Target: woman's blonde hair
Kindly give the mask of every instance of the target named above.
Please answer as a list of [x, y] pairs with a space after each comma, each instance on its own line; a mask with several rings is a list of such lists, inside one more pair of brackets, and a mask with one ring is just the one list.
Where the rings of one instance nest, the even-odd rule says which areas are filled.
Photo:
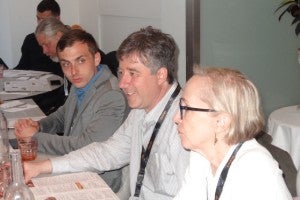
[[264, 127], [265, 122], [261, 106], [260, 98], [256, 86], [243, 74], [236, 70], [228, 68], [204, 67], [194, 66], [194, 75], [197, 76], [207, 77], [209, 80], [209, 86], [200, 96], [201, 100], [205, 102], [218, 112], [217, 113], [221, 112], [228, 113], [231, 117], [231, 121], [230, 128], [225, 138], [228, 144], [234, 144], [254, 138]]

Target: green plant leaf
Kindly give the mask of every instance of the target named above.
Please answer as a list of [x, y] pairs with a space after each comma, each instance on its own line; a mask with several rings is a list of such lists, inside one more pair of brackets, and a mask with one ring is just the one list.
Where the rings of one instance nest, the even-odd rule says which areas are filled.
[[283, 2], [279, 4], [279, 7], [274, 11], [276, 12], [282, 8], [283, 7], [289, 4], [297, 4], [294, 0], [290, 0], [290, 1]]
[[277, 12], [280, 10], [281, 14], [279, 15], [278, 20], [280, 21], [285, 14], [288, 13], [293, 17], [293, 20], [291, 24], [292, 25], [296, 24], [295, 31], [296, 35], [298, 36], [300, 33], [300, 0], [283, 0], [283, 2], [279, 4], [278, 8], [274, 11]]
[[279, 22], [280, 21], [282, 17], [286, 12], [290, 12], [291, 8], [295, 5], [293, 4], [290, 5], [286, 7], [288, 8], [285, 8], [278, 18]]
[[291, 24], [292, 25], [299, 21], [300, 21], [300, 16], [299, 16], [295, 18], [294, 19]]

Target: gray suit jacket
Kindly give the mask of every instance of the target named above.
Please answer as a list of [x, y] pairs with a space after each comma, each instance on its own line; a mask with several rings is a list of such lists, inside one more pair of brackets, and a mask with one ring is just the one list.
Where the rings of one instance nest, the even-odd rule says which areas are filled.
[[[38, 139], [39, 144], [38, 147], [39, 152], [43, 152], [48, 154], [61, 155], [68, 153], [94, 142], [101, 142], [107, 140], [122, 123], [127, 116], [128, 110], [126, 100], [122, 92], [118, 87], [117, 79], [105, 65], [100, 76], [90, 88], [82, 102], [78, 110], [77, 109], [77, 97], [75, 93], [75, 88], [72, 86], [69, 96], [64, 105], [62, 106], [55, 112], [43, 119], [39, 121], [41, 129], [41, 131], [35, 135]], [[63, 133], [62, 137], [56, 134], [56, 133]]]
[[[75, 88], [72, 86], [69, 96], [64, 105], [62, 106], [55, 112], [40, 121], [39, 120], [41, 131], [34, 135], [38, 138], [38, 151], [43, 152], [48, 154], [61, 155], [65, 154], [94, 142], [101, 142], [107, 140], [123, 122], [127, 116], [129, 108], [128, 109], [125, 97], [119, 88], [117, 79], [110, 71], [107, 66], [103, 66], [104, 68], [100, 76], [90, 88], [77, 111], [77, 97], [75, 93]], [[104, 180], [111, 186], [114, 191], [118, 190], [121, 179], [121, 172], [118, 170], [117, 172], [105, 173], [103, 176]], [[56, 133], [63, 133], [62, 137], [56, 134]]]

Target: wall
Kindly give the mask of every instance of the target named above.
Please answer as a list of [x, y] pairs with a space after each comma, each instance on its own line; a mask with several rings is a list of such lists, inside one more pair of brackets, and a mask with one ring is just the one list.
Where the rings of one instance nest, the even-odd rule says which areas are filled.
[[[222, 0], [221, 4], [219, 0], [201, 0], [201, 64], [207, 65], [228, 66], [238, 69], [247, 75], [257, 86], [261, 94], [264, 108], [267, 116], [275, 109], [288, 105], [299, 104], [300, 94], [300, 66], [297, 62], [296, 50], [300, 45], [299, 38], [294, 35], [294, 27], [290, 27], [291, 17], [285, 16], [282, 21], [278, 22], [278, 14], [273, 14], [280, 0]], [[135, 11], [135, 16], [142, 15], [144, 11], [138, 12], [144, 6], [145, 10], [150, 10], [159, 7], [155, 14], [145, 13], [152, 18], [150, 22], [158, 26], [164, 31], [173, 35], [180, 49], [179, 66], [179, 79], [182, 86], [185, 81], [185, 2], [181, 0], [155, 0], [150, 3], [145, 0], [88, 0], [57, 0], [62, 7], [62, 21], [67, 24], [80, 23], [87, 31], [91, 32], [104, 50], [109, 51], [117, 47], [121, 39], [139, 24], [125, 24], [114, 30], [115, 22], [113, 18], [105, 19], [117, 8], [123, 8], [128, 12]], [[35, 10], [39, 0], [0, 0], [0, 55], [11, 68], [16, 65], [20, 57], [20, 48], [26, 34], [34, 31], [36, 25]], [[109, 26], [110, 31], [104, 32], [100, 29], [101, 25]], [[126, 22], [125, 14], [114, 12], [124, 18], [122, 22]], [[109, 7], [111, 12], [107, 13]]]
[[[0, 34], [0, 57], [4, 59], [8, 66], [16, 66], [16, 57], [20, 57], [20, 47], [24, 38], [26, 33], [32, 32], [34, 28], [35, 18], [35, 7], [37, 0], [33, 1], [33, 0], [29, 1], [7, 0], [0, 0], [0, 25], [1, 29]], [[23, 8], [28, 8], [26, 12], [23, 11]]]
[[[30, 33], [34, 32], [36, 25], [36, 6], [41, 1], [37, 0], [28, 0], [24, 1], [14, 0], [0, 0], [0, 25], [1, 29], [0, 34], [0, 57], [3, 58], [9, 67], [12, 68], [17, 65], [21, 55], [21, 46], [26, 35]], [[79, 23], [79, 15], [78, 0], [57, 0], [61, 7], [62, 12], [61, 14], [61, 18], [64, 23], [69, 24]]]
[[205, 65], [226, 66], [238, 69], [247, 75], [257, 86], [260, 91], [265, 112], [267, 116], [275, 109], [285, 106], [299, 104], [300, 102], [300, 65], [297, 61], [297, 56], [296, 52], [300, 45], [300, 39], [294, 35], [294, 27], [289, 26], [292, 20], [290, 16], [285, 16], [280, 23], [278, 20], [278, 14], [274, 12], [281, 0], [253, 0], [249, 1], [243, 0], [222, 0], [221, 4], [219, 0], [201, 0], [201, 63]]
[[7, 8], [6, 10], [7, 4], [7, 2], [1, 0], [0, 3], [0, 28], [1, 26], [0, 33], [0, 57], [6, 61], [8, 65], [9, 64], [12, 62], [7, 62], [12, 60], [11, 46], [10, 27], [10, 18], [9, 13]]
[[[178, 43], [180, 51], [179, 60], [179, 80], [182, 85], [185, 83], [185, 2], [181, 0], [154, 0], [150, 1], [146, 0], [87, 0], [57, 0], [61, 8], [61, 20], [67, 25], [78, 24], [93, 35], [104, 52], [108, 52], [117, 49], [119, 45], [128, 34], [141, 28], [150, 25], [161, 29], [165, 32], [170, 33]], [[25, 36], [29, 33], [33, 32], [36, 26], [36, 21], [35, 17], [36, 9], [39, 0], [28, 0], [24, 1], [16, 0], [0, 0], [0, 27], [4, 27], [0, 32], [0, 55], [7, 63], [10, 68], [16, 66], [21, 56], [20, 49]]]
[[146, 0], [99, 0], [99, 31], [100, 35], [99, 42], [100, 46], [106, 53], [117, 49], [121, 42], [132, 32], [138, 30], [142, 27], [145, 27], [150, 25], [154, 27], [159, 28], [164, 32], [171, 34], [177, 42], [180, 52], [178, 61], [179, 65], [178, 74], [179, 72], [179, 81], [182, 86], [185, 82], [185, 2], [181, 0], [154, 0], [150, 1]]

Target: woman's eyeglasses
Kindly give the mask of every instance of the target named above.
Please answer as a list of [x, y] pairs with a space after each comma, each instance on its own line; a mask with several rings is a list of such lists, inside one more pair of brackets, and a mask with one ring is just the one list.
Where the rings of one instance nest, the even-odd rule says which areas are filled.
[[207, 112], [216, 112], [216, 110], [212, 109], [207, 109], [199, 108], [191, 107], [184, 105], [182, 104], [184, 104], [182, 99], [181, 97], [179, 105], [180, 111], [180, 116], [182, 120], [184, 115], [185, 115], [185, 111], [187, 110], [192, 111]]

